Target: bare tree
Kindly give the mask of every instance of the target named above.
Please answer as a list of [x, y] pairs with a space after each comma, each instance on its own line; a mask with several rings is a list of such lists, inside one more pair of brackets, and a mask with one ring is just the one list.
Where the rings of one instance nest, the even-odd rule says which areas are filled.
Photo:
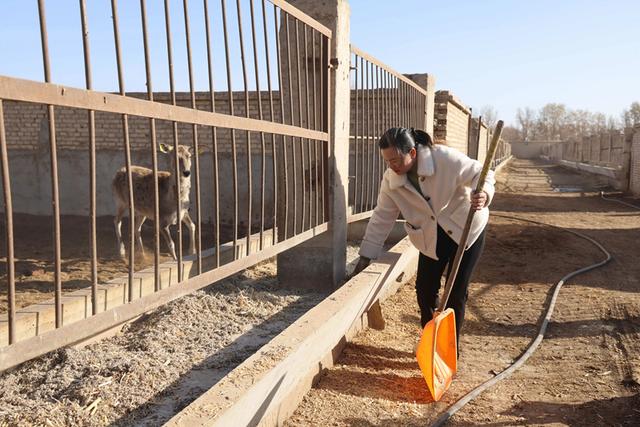
[[[622, 122], [612, 117], [608, 117], [602, 113], [579, 109], [573, 110], [567, 108], [564, 104], [548, 103], [537, 112], [530, 108], [518, 109], [516, 116], [517, 123], [523, 140], [538, 140], [561, 141], [578, 140], [586, 136], [618, 129], [622, 126]], [[634, 101], [628, 110], [624, 110], [621, 116], [622, 120], [626, 126], [640, 124], [640, 103]]]
[[524, 110], [519, 107], [517, 111], [516, 118], [517, 122], [520, 128], [520, 133], [523, 140], [526, 141], [532, 138], [535, 126], [536, 118], [536, 114], [534, 110], [529, 107], [524, 108]]
[[493, 129], [497, 121], [498, 113], [493, 106], [489, 105], [484, 105], [480, 110], [479, 115], [482, 116], [482, 121], [488, 128]]
[[544, 139], [551, 140], [561, 140], [563, 136], [561, 132], [562, 128], [567, 124], [567, 110], [565, 104], [549, 103], [542, 107], [539, 113], [537, 123], [537, 127], [540, 134]]
[[503, 139], [509, 142], [520, 141], [523, 139], [520, 131], [518, 128], [511, 126], [504, 126], [503, 130], [501, 135]]
[[640, 102], [633, 102], [628, 109], [623, 110], [622, 117], [623, 122], [625, 127], [631, 127], [640, 124]]

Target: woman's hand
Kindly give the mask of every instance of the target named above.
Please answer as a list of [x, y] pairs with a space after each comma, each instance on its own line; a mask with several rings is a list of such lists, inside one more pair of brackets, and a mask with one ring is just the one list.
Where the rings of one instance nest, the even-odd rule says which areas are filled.
[[370, 263], [372, 261], [368, 258], [364, 257], [361, 256], [356, 266], [351, 274], [346, 277], [346, 280], [349, 280], [356, 275], [366, 268]]
[[482, 192], [472, 194], [471, 197], [471, 208], [475, 210], [476, 211], [478, 211], [485, 207], [488, 198], [487, 194], [483, 191], [480, 191]]

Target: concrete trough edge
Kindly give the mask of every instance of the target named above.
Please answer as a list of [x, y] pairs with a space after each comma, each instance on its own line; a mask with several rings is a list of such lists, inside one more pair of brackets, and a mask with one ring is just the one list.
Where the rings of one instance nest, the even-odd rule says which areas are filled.
[[[405, 237], [362, 272], [350, 280], [234, 369], [225, 377], [165, 424], [167, 426], [187, 426], [204, 425], [227, 426], [280, 426], [295, 410], [303, 398], [324, 371], [334, 364], [347, 342], [359, 331], [365, 329], [368, 323], [367, 312], [375, 302], [384, 300], [410, 279], [416, 271], [419, 253]], [[271, 354], [279, 354], [272, 361], [268, 361]]]
[[584, 163], [565, 160], [558, 160], [561, 165], [572, 169], [605, 176], [609, 178], [617, 179], [620, 178], [621, 171], [617, 169], [612, 167], [593, 165], [588, 164]]

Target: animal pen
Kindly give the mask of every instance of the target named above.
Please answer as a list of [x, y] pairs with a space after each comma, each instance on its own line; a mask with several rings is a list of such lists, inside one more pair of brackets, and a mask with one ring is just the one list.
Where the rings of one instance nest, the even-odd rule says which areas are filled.
[[[53, 65], [61, 48], [51, 45], [47, 22], [49, 2], [38, 0], [33, 19], [39, 22], [43, 80], [31, 70], [26, 75], [0, 76], [0, 133], [4, 205], [4, 307], [0, 326], [0, 372], [55, 349], [97, 335], [161, 305], [278, 254], [327, 231], [340, 197], [331, 183], [336, 173], [334, 144], [344, 146], [347, 140], [332, 142], [332, 122], [337, 121], [331, 75], [339, 65], [332, 55], [333, 31], [282, 0], [219, 2], [182, 2], [181, 8], [170, 9], [174, 2], [126, 4], [111, 0], [110, 10], [88, 11], [84, 0], [75, 7], [63, 5], [68, 15], [78, 17], [77, 44], [82, 43], [84, 82], [60, 83]], [[384, 168], [376, 146], [377, 138], [388, 126], [425, 127], [428, 98], [427, 90], [352, 45], [350, 55], [350, 106], [346, 120], [351, 122], [348, 172], [348, 199], [342, 211], [348, 223], [367, 218], [371, 214]], [[162, 170], [179, 171], [178, 146], [189, 147], [193, 163], [187, 203], [195, 224], [195, 253], [186, 253], [181, 226], [174, 227], [177, 260], [172, 259], [160, 238], [161, 200], [170, 185], [175, 201], [162, 209], [175, 213], [184, 208], [176, 172], [164, 188], [157, 185]], [[124, 167], [129, 222], [125, 222], [126, 259], [119, 259], [112, 222], [115, 210], [110, 183], [118, 168]], [[151, 200], [153, 227], [142, 228], [142, 241], [151, 245], [152, 263], [136, 255], [136, 201], [140, 195]], [[115, 90], [97, 90], [94, 84], [95, 64], [110, 64]], [[112, 26], [111, 46], [100, 40], [101, 49], [92, 49], [90, 21], [104, 27], [107, 20]], [[135, 165], [148, 167], [154, 184], [150, 195], [136, 194]], [[49, 272], [41, 276], [34, 299], [22, 299], [23, 288], [34, 286], [34, 274]], [[135, 60], [143, 61], [145, 78], [139, 82], [129, 65], [136, 65]], [[128, 81], [146, 85], [146, 92], [128, 91]], [[170, 155], [158, 154], [161, 143], [174, 149]], [[149, 35], [162, 33], [166, 36], [163, 44]], [[73, 267], [82, 269], [81, 276], [73, 276]], [[45, 270], [28, 271], [33, 264]], [[175, 73], [179, 65], [187, 72]]]

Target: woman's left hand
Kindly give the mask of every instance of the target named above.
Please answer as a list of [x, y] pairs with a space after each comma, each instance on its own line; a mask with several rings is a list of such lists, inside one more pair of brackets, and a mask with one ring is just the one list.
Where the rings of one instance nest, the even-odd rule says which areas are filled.
[[482, 192], [472, 194], [471, 197], [471, 207], [476, 211], [478, 211], [485, 207], [487, 200], [487, 195], [484, 191], [480, 191]]

